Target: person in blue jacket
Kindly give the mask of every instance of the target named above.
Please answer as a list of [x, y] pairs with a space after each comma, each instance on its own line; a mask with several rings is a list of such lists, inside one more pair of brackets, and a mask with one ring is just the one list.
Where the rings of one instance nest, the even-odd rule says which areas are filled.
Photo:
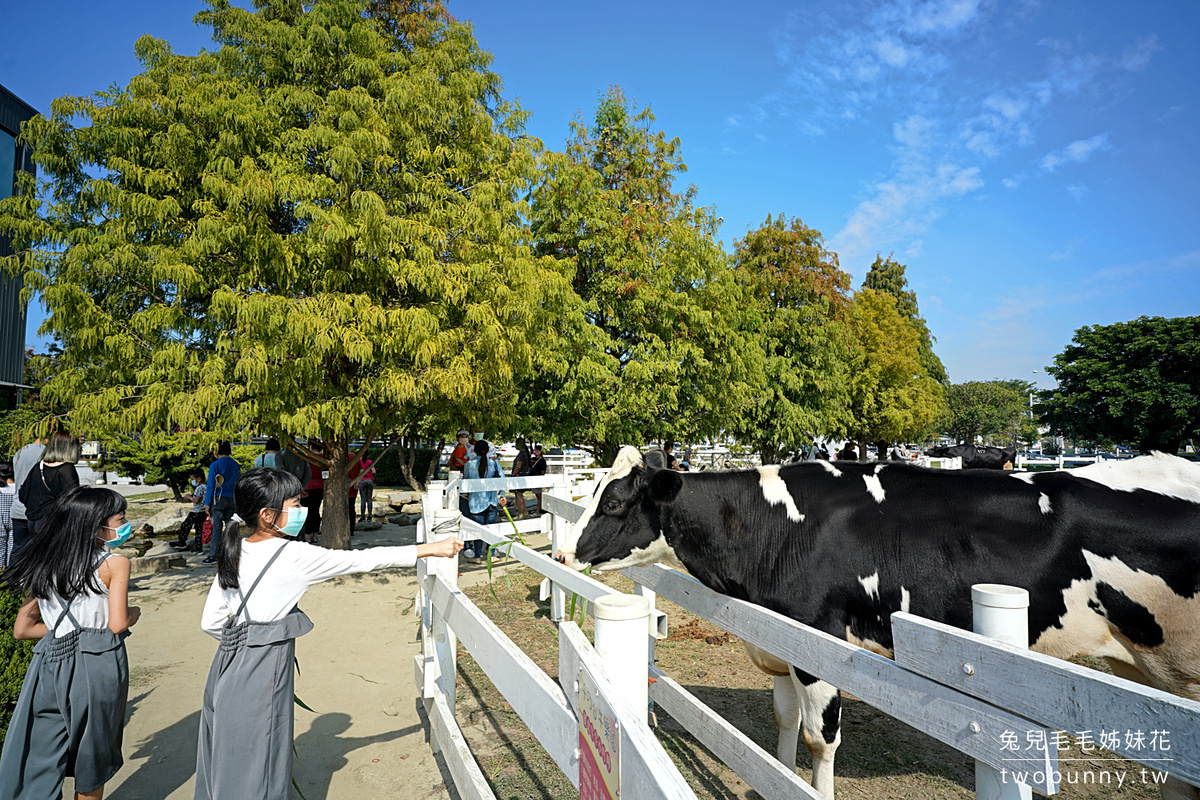
[[217, 453], [218, 457], [209, 468], [205, 496], [205, 512], [211, 516], [212, 532], [208, 557], [204, 558], [204, 563], [215, 563], [222, 533], [235, 511], [234, 487], [240, 476], [240, 465], [231, 457], [231, 444], [224, 440], [218, 444]]

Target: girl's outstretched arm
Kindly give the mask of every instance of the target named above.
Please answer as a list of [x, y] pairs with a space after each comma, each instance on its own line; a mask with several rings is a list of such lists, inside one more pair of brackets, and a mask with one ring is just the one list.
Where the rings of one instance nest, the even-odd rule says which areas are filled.
[[108, 588], [109, 620], [108, 626], [110, 631], [118, 634], [126, 631], [140, 619], [140, 608], [128, 606], [128, 589], [130, 574], [130, 563], [127, 557], [114, 554], [105, 560], [100, 569], [100, 576]]
[[451, 537], [434, 542], [417, 545], [416, 550], [417, 558], [422, 558], [431, 556], [438, 557], [452, 557], [462, 550], [464, 545], [463, 541], [455, 537]]
[[25, 600], [16, 615], [13, 634], [15, 639], [19, 640], [32, 639], [40, 639], [48, 633], [48, 627], [42, 619], [39, 606], [36, 599], [29, 595]]

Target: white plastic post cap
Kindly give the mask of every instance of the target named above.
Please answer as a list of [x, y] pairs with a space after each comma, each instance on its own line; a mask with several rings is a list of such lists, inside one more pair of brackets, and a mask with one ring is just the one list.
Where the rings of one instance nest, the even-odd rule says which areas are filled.
[[598, 597], [594, 604], [594, 612], [597, 619], [612, 621], [619, 621], [639, 619], [648, 617], [650, 612], [650, 598], [632, 595], [611, 594]]
[[972, 603], [989, 607], [1018, 609], [1029, 607], [1029, 595], [1027, 590], [1015, 587], [999, 584], [977, 584], [972, 586]]

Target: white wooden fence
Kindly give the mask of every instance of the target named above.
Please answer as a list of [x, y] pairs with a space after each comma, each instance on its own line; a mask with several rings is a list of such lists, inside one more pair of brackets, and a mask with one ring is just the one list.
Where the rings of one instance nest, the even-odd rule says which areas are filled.
[[[1099, 743], [1103, 732], [1120, 732], [1105, 749], [1200, 785], [1200, 704], [903, 612], [892, 615], [895, 660], [887, 659], [764, 608], [714, 592], [683, 573], [658, 565], [623, 571], [636, 583], [635, 593], [653, 602], [657, 594], [996, 770], [1021, 773], [1029, 786], [1054, 794], [1066, 769], [1058, 766], [1057, 731], [1091, 733]], [[552, 477], [459, 482], [430, 488], [420, 530], [433, 537], [438, 525], [453, 527], [464, 538], [481, 538], [547, 577], [542, 598], [551, 597], [551, 616], [560, 626], [560, 678], [573, 685], [563, 688], [538, 668], [455, 587], [456, 560], [421, 561], [424, 654], [417, 659], [417, 681], [430, 714], [434, 745], [443, 751], [459, 792], [465, 798], [493, 798], [454, 720], [455, 638], [461, 641], [568, 778], [579, 786], [577, 681], [565, 680], [583, 662], [605, 688], [615, 664], [602, 664], [566, 613], [566, 593], [577, 594], [592, 614], [594, 603], [614, 590], [508, 538], [509, 524], [484, 527], [457, 517], [457, 490], [474, 491], [543, 486], [553, 551], [585, 510], [574, 498], [589, 494], [595, 476], [568, 473]], [[651, 701], [662, 707], [764, 798], [820, 797], [802, 780], [654, 665], [653, 639], [666, 636], [666, 618], [656, 611], [650, 615], [648, 659], [643, 665]], [[621, 797], [694, 797], [636, 713], [624, 708], [618, 727], [622, 729]], [[1146, 747], [1151, 733], [1169, 735], [1169, 749]]]

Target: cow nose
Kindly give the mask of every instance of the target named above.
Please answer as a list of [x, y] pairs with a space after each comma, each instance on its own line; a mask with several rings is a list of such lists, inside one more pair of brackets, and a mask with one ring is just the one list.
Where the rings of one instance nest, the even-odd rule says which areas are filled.
[[573, 560], [573, 554], [566, 553], [563, 551], [556, 551], [554, 555], [554, 560], [563, 565], [570, 566]]

